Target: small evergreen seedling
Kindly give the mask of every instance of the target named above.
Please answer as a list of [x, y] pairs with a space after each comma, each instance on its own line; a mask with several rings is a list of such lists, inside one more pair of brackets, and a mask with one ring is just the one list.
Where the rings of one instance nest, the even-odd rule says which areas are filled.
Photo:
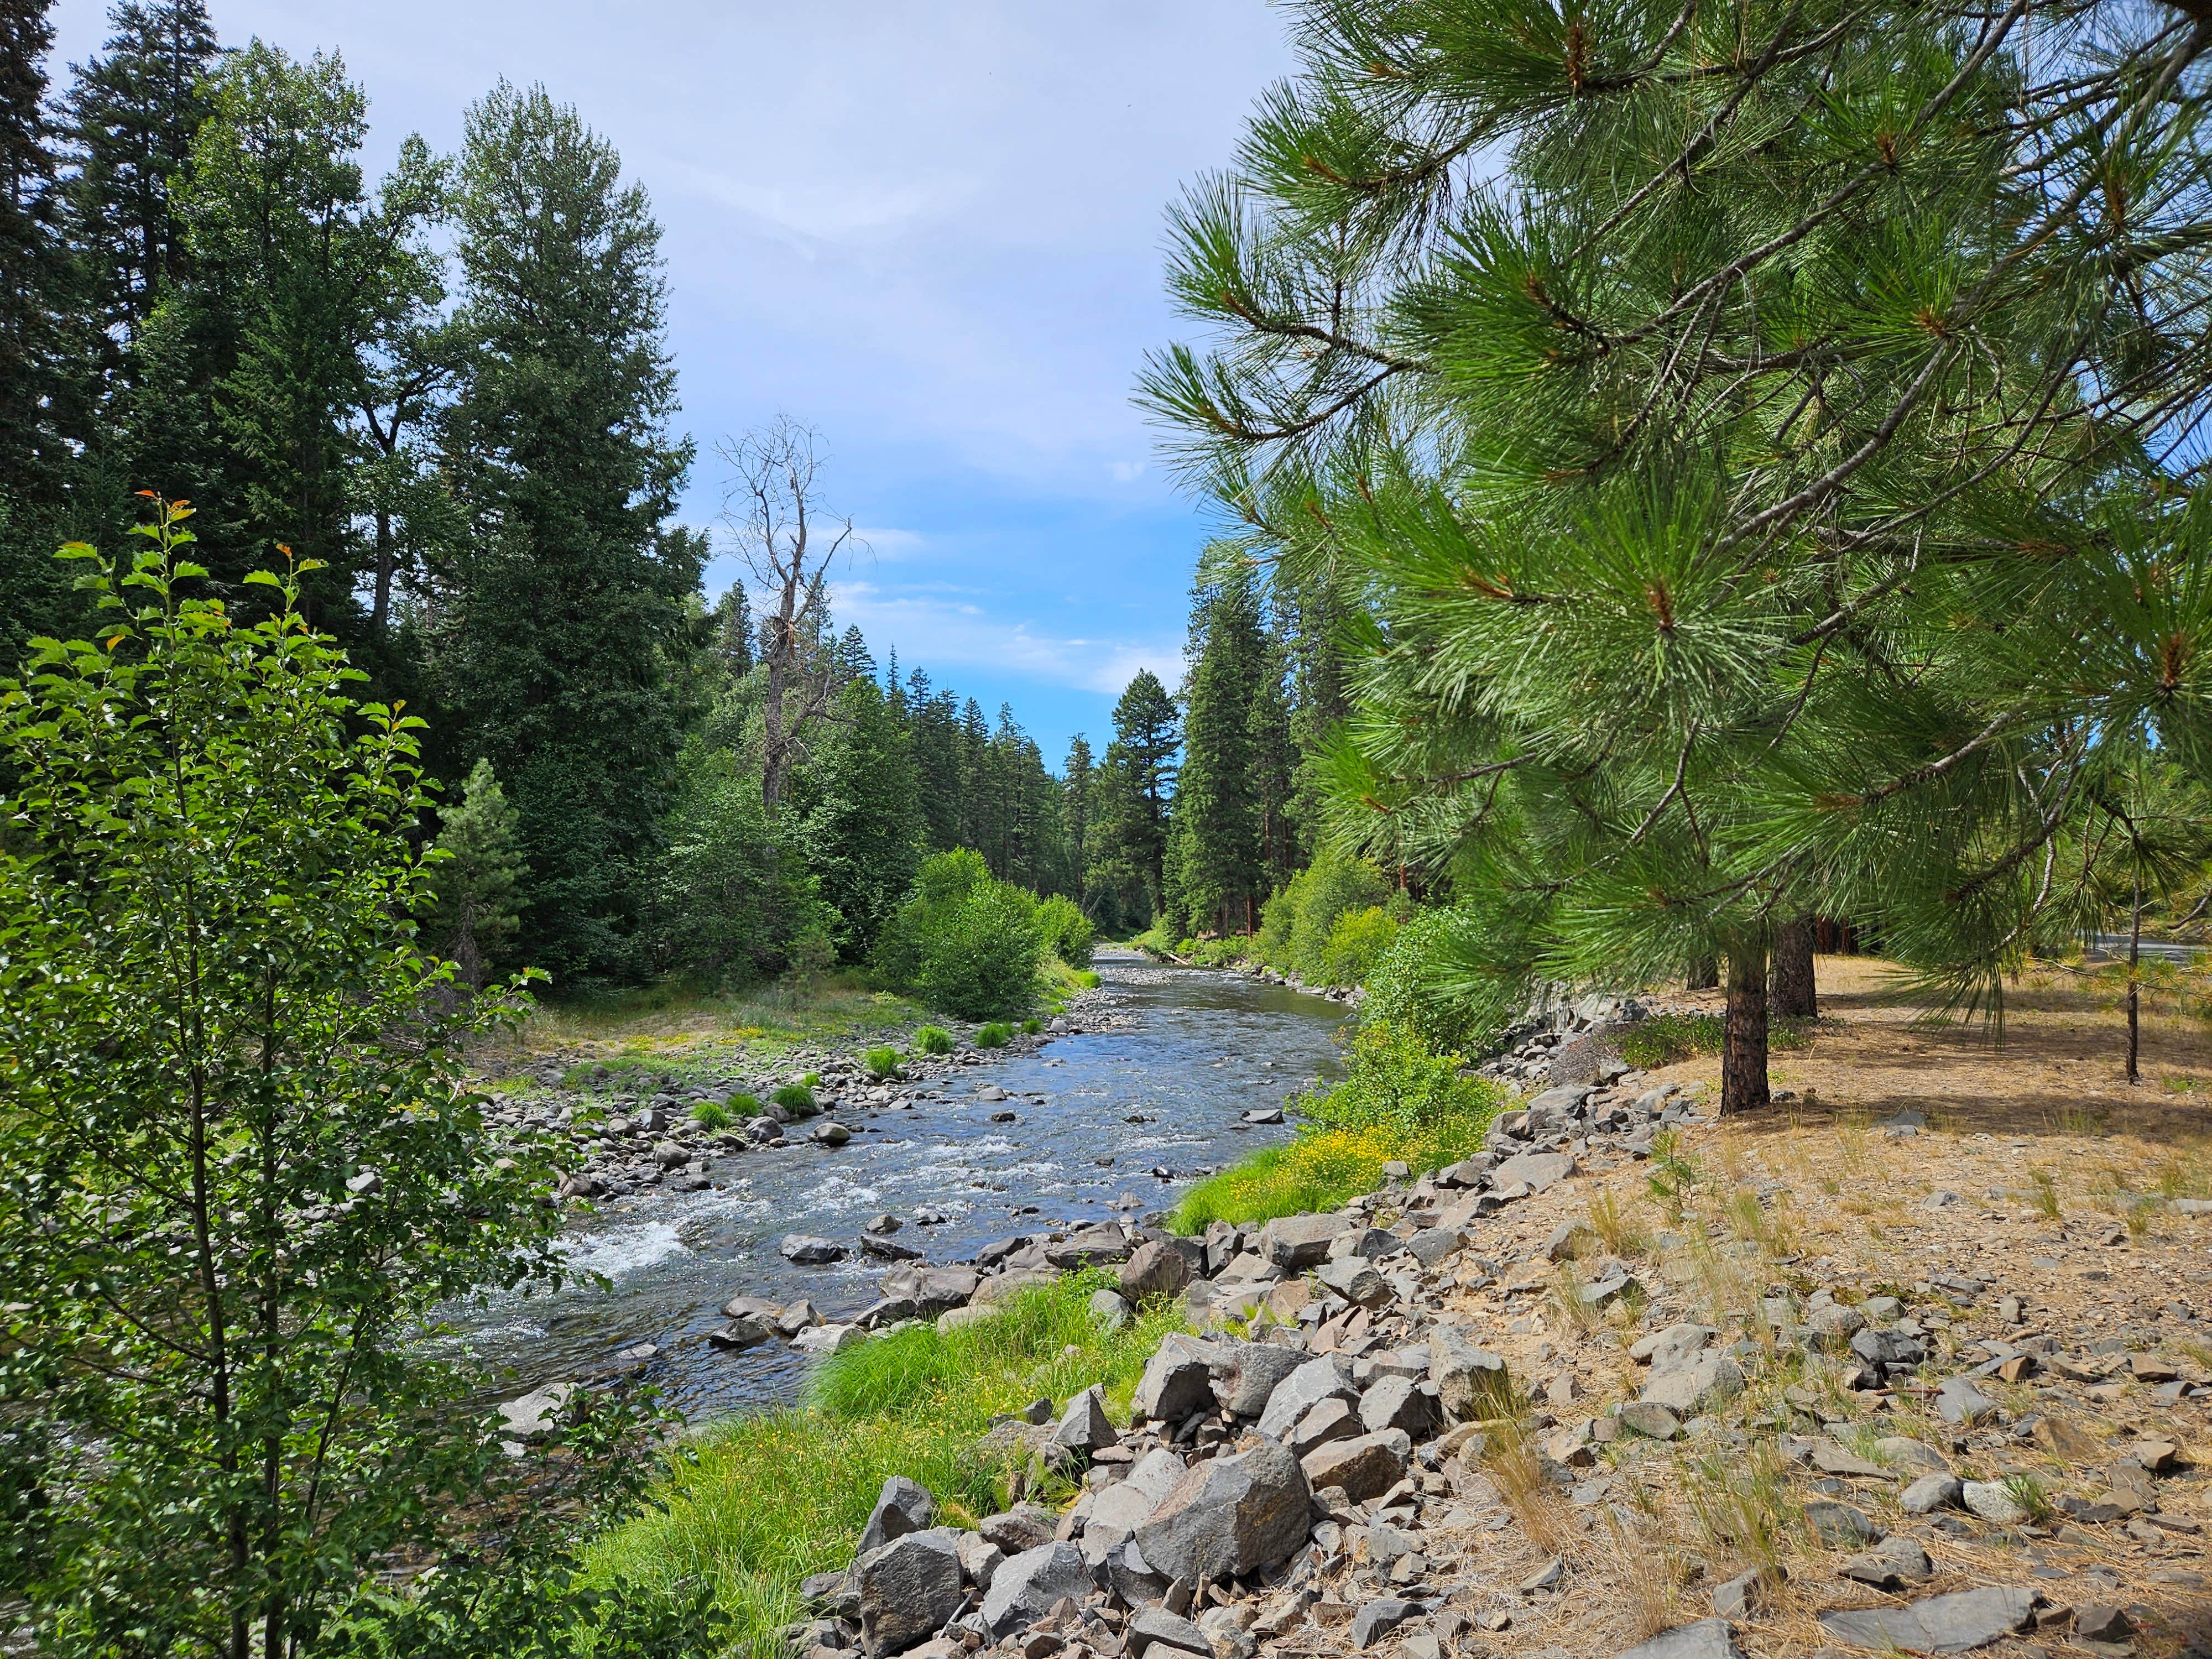
[[976, 1046], [982, 1048], [996, 1048], [1004, 1047], [1010, 1042], [1012, 1033], [1011, 1027], [1003, 1023], [994, 1022], [986, 1024], [978, 1030], [975, 1038]]
[[890, 1079], [899, 1077], [902, 1057], [896, 1049], [887, 1046], [872, 1048], [865, 1052], [864, 1060], [869, 1073], [880, 1079]]
[[718, 1131], [728, 1128], [732, 1121], [732, 1113], [725, 1104], [709, 1100], [697, 1103], [690, 1113], [694, 1121], [708, 1130]]
[[950, 1033], [939, 1027], [927, 1025], [916, 1030], [914, 1040], [915, 1048], [924, 1054], [940, 1055], [953, 1052], [954, 1042]]

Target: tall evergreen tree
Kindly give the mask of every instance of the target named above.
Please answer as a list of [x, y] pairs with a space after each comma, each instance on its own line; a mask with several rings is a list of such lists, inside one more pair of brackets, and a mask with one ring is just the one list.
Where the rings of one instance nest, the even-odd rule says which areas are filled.
[[1079, 904], [1086, 902], [1089, 890], [1089, 869], [1092, 796], [1096, 769], [1090, 744], [1083, 732], [1072, 737], [1060, 781], [1064, 801], [1063, 812], [1071, 861], [1072, 895]]
[[665, 300], [656, 227], [641, 186], [623, 185], [615, 149], [543, 91], [501, 85], [468, 112], [458, 208], [470, 371], [444, 426], [447, 460], [471, 522], [468, 545], [447, 574], [440, 670], [448, 698], [465, 714], [467, 743], [507, 781], [535, 882], [520, 950], [525, 958], [568, 971], [607, 971], [619, 964], [640, 865], [651, 853], [680, 734], [667, 683], [684, 633], [684, 601], [698, 582], [701, 548], [667, 526], [692, 452], [666, 432], [677, 395], [664, 335]]
[[482, 988], [489, 971], [503, 959], [516, 929], [521, 882], [527, 872], [517, 847], [516, 818], [488, 761], [478, 760], [467, 778], [460, 798], [441, 811], [435, 847], [445, 856], [434, 872], [435, 906], [431, 921], [432, 940], [440, 954], [452, 961], [470, 987]]
[[65, 191], [70, 238], [87, 301], [113, 353], [112, 365], [130, 379], [135, 371], [128, 351], [167, 289], [185, 275], [189, 254], [172, 192], [190, 173], [194, 141], [210, 106], [206, 82], [219, 61], [216, 37], [203, 0], [118, 0], [109, 13], [110, 34], [100, 54], [80, 69], [65, 102], [65, 128], [76, 168]]
[[881, 929], [905, 897], [921, 860], [924, 827], [918, 777], [908, 737], [890, 702], [871, 676], [849, 679], [838, 694], [836, 721], [795, 783], [787, 804], [805, 808], [797, 841], [823, 898], [840, 916], [836, 941], [842, 960], [865, 962]]
[[1158, 914], [1164, 903], [1170, 810], [1176, 789], [1176, 758], [1181, 744], [1180, 716], [1164, 684], [1148, 669], [1139, 669], [1125, 689], [1113, 712], [1115, 738], [1109, 750], [1108, 769], [1113, 781], [1106, 794], [1107, 811], [1101, 813], [1101, 829], [1110, 842], [1115, 858], [1143, 881], [1150, 910]]
[[33, 635], [75, 633], [81, 615], [69, 581], [51, 555], [59, 540], [72, 465], [64, 410], [70, 402], [68, 252], [59, 229], [56, 154], [46, 106], [46, 58], [52, 40], [46, 0], [0, 0], [0, 664], [12, 672], [23, 641]]
[[1267, 656], [1257, 595], [1246, 568], [1234, 563], [1196, 595], [1193, 609], [1191, 669], [1187, 684], [1182, 757], [1176, 793], [1175, 826], [1182, 909], [1220, 933], [1256, 928], [1259, 891], [1264, 881], [1262, 808], [1253, 749], [1254, 709]]

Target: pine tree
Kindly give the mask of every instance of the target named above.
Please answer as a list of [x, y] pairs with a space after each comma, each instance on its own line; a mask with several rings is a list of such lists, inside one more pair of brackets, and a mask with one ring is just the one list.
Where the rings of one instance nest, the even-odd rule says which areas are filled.
[[1066, 830], [1071, 863], [1072, 896], [1088, 908], [1090, 891], [1090, 842], [1092, 831], [1091, 799], [1096, 770], [1091, 750], [1085, 734], [1074, 733], [1062, 769], [1063, 817]]
[[1958, 3], [1857, 10], [1760, 0], [1723, 15], [1644, 0], [1602, 14], [1468, 9], [1453, 0], [1310, 0], [1297, 8], [1300, 69], [1253, 124], [1239, 170], [1195, 189], [1175, 220], [1172, 290], [1220, 339], [1154, 359], [1145, 398], [1187, 435], [1180, 464], [1247, 521], [1255, 552], [1346, 605], [1354, 702], [1328, 763], [1335, 812], [1365, 846], [1492, 913], [1470, 949], [1524, 951], [1468, 964], [1516, 997], [1542, 981], [1644, 983], [1714, 952], [1729, 991], [1723, 1109], [1764, 1103], [1768, 958], [1778, 928], [1810, 913], [1863, 918], [1964, 1007], [1990, 1006], [2053, 904], [2044, 867], [2109, 748], [2150, 719], [2177, 755], [2212, 755], [2212, 520], [2187, 459], [2212, 367], [2195, 349], [2212, 316], [2185, 242], [2212, 192], [2212, 165], [2192, 135], [2204, 83], [2202, 26], [2168, 7], [2027, 0], [1998, 16]]
[[[871, 676], [851, 678], [839, 693], [836, 723], [806, 769], [802, 789], [808, 802], [797, 838], [821, 895], [840, 916], [836, 942], [842, 961], [865, 962], [881, 929], [907, 894], [921, 860], [923, 825], [918, 776], [908, 738], [890, 703]], [[796, 784], [789, 800], [795, 805], [802, 788]]]
[[127, 379], [136, 373], [128, 351], [165, 293], [185, 274], [189, 255], [172, 194], [176, 183], [190, 176], [194, 141], [210, 106], [205, 83], [219, 62], [216, 38], [203, 0], [120, 0], [109, 12], [110, 34], [100, 53], [80, 70], [65, 103], [65, 129], [76, 167], [65, 191], [70, 236], [94, 315], [116, 353], [113, 364]]
[[538, 88], [525, 92], [503, 84], [468, 112], [458, 210], [469, 373], [444, 426], [445, 453], [472, 533], [444, 583], [448, 621], [438, 642], [440, 676], [475, 751], [493, 759], [513, 795], [534, 882], [522, 953], [561, 972], [608, 971], [618, 966], [641, 868], [652, 854], [680, 734], [667, 680], [684, 630], [684, 599], [697, 583], [700, 547], [667, 528], [691, 453], [666, 433], [677, 390], [664, 340], [665, 294], [655, 226], [642, 188], [623, 185], [615, 150]]
[[1232, 564], [1216, 584], [1200, 589], [1193, 609], [1192, 669], [1187, 683], [1182, 759], [1176, 787], [1175, 818], [1182, 908], [1219, 933], [1254, 931], [1263, 872], [1262, 811], [1253, 753], [1254, 708], [1266, 654], [1256, 594], [1245, 568]]
[[518, 848], [517, 818], [488, 761], [479, 759], [467, 777], [461, 800], [441, 816], [435, 846], [447, 857], [435, 868], [432, 933], [440, 954], [453, 962], [470, 987], [482, 988], [489, 970], [501, 963], [516, 930], [522, 880], [528, 872]]
[[1149, 670], [1139, 670], [1125, 689], [1113, 712], [1115, 736], [1105, 769], [1112, 776], [1099, 826], [1110, 848], [1109, 860], [1143, 884], [1148, 910], [1154, 915], [1163, 910], [1167, 891], [1166, 868], [1171, 805], [1176, 790], [1176, 762], [1181, 744], [1180, 719], [1174, 702], [1159, 678]]
[[963, 791], [965, 775], [957, 702], [950, 689], [933, 690], [927, 673], [917, 667], [909, 675], [907, 688], [908, 713], [916, 768], [920, 780], [927, 847], [933, 852], [949, 851], [962, 845], [967, 811]]

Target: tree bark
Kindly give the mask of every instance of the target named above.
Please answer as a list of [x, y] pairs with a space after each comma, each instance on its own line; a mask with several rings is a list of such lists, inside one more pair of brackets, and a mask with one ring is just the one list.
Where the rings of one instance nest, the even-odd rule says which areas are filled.
[[1729, 952], [1720, 1113], [1726, 1115], [1761, 1109], [1771, 1103], [1768, 1068], [1768, 961], [1764, 945], [1746, 945]]
[[1692, 959], [1688, 967], [1686, 983], [1686, 990], [1695, 991], [1717, 988], [1719, 983], [1718, 959], [1716, 956], [1709, 954]]
[[1817, 1017], [1817, 999], [1814, 972], [1813, 927], [1809, 918], [1784, 924], [1776, 933], [1772, 961], [1771, 1014], [1775, 1018], [1808, 1020]]
[[2134, 887], [2131, 914], [2127, 997], [2126, 1000], [2127, 1035], [2126, 1081], [2131, 1085], [2140, 1085], [2139, 1054], [2139, 973], [2142, 908], [2141, 880], [2139, 875]]

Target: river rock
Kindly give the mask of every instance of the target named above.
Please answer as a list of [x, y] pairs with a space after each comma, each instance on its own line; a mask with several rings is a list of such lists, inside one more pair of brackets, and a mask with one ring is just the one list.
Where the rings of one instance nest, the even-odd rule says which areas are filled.
[[848, 1143], [852, 1137], [852, 1130], [832, 1119], [825, 1119], [814, 1126], [809, 1133], [809, 1140], [832, 1148], [841, 1147]]
[[1395, 1293], [1381, 1274], [1362, 1256], [1352, 1255], [1327, 1261], [1314, 1274], [1322, 1285], [1354, 1303], [1376, 1311], [1390, 1304]]
[[916, 1531], [860, 1556], [855, 1564], [863, 1637], [871, 1655], [897, 1654], [927, 1638], [960, 1611], [963, 1592], [956, 1531], [944, 1528]]
[[1923, 1475], [1905, 1487], [1899, 1496], [1899, 1505], [1907, 1514], [1923, 1515], [1961, 1504], [1964, 1500], [1964, 1485], [1952, 1474], [1938, 1472]]
[[1510, 1383], [1505, 1360], [1477, 1345], [1466, 1327], [1440, 1322], [1429, 1332], [1430, 1378], [1437, 1386], [1438, 1399], [1445, 1413], [1464, 1421], [1498, 1415], [1510, 1402]]
[[1571, 1156], [1564, 1153], [1532, 1152], [1516, 1154], [1498, 1166], [1492, 1175], [1492, 1189], [1502, 1193], [1513, 1187], [1525, 1184], [1531, 1193], [1540, 1192], [1577, 1172], [1577, 1163]]
[[1063, 1242], [1047, 1243], [1044, 1249], [1045, 1259], [1054, 1267], [1070, 1271], [1125, 1261], [1132, 1252], [1129, 1241], [1120, 1227], [1110, 1224], [1099, 1224], [1081, 1228]]
[[742, 1351], [769, 1340], [771, 1333], [769, 1326], [757, 1318], [739, 1317], [731, 1320], [722, 1327], [708, 1334], [707, 1340], [711, 1346], [726, 1351]]
[[1708, 1352], [1674, 1368], [1658, 1372], [1650, 1381], [1640, 1397], [1644, 1403], [1660, 1405], [1684, 1418], [1695, 1415], [1710, 1404], [1733, 1395], [1743, 1386], [1743, 1373], [1735, 1360], [1723, 1352]]
[[1259, 1432], [1279, 1442], [1322, 1400], [1333, 1398], [1352, 1403], [1358, 1396], [1329, 1357], [1308, 1358], [1291, 1370], [1272, 1390], [1257, 1424]]
[[980, 1617], [994, 1639], [1000, 1639], [1045, 1616], [1063, 1596], [1082, 1604], [1094, 1586], [1080, 1551], [1073, 1542], [1055, 1540], [1013, 1555], [1000, 1564], [983, 1600]]
[[779, 1245], [779, 1253], [784, 1259], [798, 1265], [827, 1265], [842, 1260], [848, 1252], [843, 1245], [830, 1239], [811, 1236], [786, 1235]]
[[1270, 1343], [1237, 1343], [1231, 1347], [1228, 1364], [1212, 1380], [1213, 1394], [1222, 1408], [1240, 1418], [1256, 1418], [1263, 1413], [1277, 1386], [1310, 1358], [1303, 1351]]
[[981, 1279], [971, 1300], [973, 1305], [988, 1307], [1012, 1297], [1024, 1289], [1052, 1285], [1059, 1280], [1060, 1273], [1049, 1268], [1026, 1269], [1016, 1268]]
[[1265, 1223], [1259, 1235], [1259, 1252], [1268, 1262], [1286, 1273], [1316, 1267], [1327, 1260], [1331, 1243], [1351, 1224], [1342, 1215], [1328, 1214], [1280, 1217]]
[[1136, 1390], [1133, 1407], [1138, 1417], [1178, 1423], [1212, 1401], [1210, 1370], [1206, 1361], [1170, 1343], [1164, 1345], [1150, 1360]]
[[1154, 1240], [1139, 1246], [1120, 1269], [1121, 1293], [1132, 1303], [1180, 1294], [1191, 1280], [1189, 1264], [1183, 1254], [1166, 1241]]
[[1201, 1463], [1186, 1474], [1138, 1531], [1135, 1540], [1150, 1568], [1189, 1583], [1243, 1576], [1283, 1560], [1304, 1543], [1309, 1531], [1311, 1489], [1297, 1460], [1282, 1447], [1265, 1444]]
[[1854, 1646], [1878, 1650], [1899, 1650], [1939, 1655], [1963, 1652], [1985, 1645], [2033, 1626], [2034, 1592], [2027, 1589], [1994, 1586], [1940, 1595], [1905, 1607], [1830, 1612], [1820, 1615], [1820, 1624], [1831, 1637]]
[[499, 1407], [503, 1434], [511, 1438], [529, 1443], [541, 1439], [554, 1430], [574, 1391], [574, 1384], [555, 1382]]
[[856, 1548], [855, 1555], [865, 1555], [902, 1536], [929, 1528], [934, 1515], [934, 1499], [927, 1489], [904, 1477], [893, 1475], [885, 1480]]
[[1383, 1493], [1402, 1479], [1412, 1447], [1410, 1437], [1402, 1431], [1390, 1430], [1324, 1443], [1299, 1460], [1307, 1484], [1315, 1490], [1340, 1486], [1354, 1502], [1363, 1502]]
[[1732, 1627], [1726, 1619], [1716, 1617], [1675, 1627], [1621, 1653], [1618, 1659], [1745, 1659], [1734, 1638]]
[[1365, 1650], [1395, 1632], [1409, 1620], [1426, 1611], [1421, 1603], [1400, 1598], [1382, 1598], [1362, 1604], [1352, 1620], [1350, 1638], [1354, 1650]]
[[1378, 1378], [1361, 1396], [1358, 1410], [1359, 1421], [1370, 1433], [1395, 1429], [1417, 1437], [1425, 1437], [1437, 1426], [1440, 1414], [1435, 1385], [1400, 1376]]
[[1103, 1288], [1091, 1293], [1087, 1303], [1088, 1311], [1102, 1329], [1109, 1334], [1126, 1328], [1133, 1317], [1133, 1310], [1129, 1302], [1117, 1291]]
[[1103, 1405], [1103, 1384], [1095, 1384], [1072, 1398], [1053, 1436], [1053, 1443], [1071, 1451], [1087, 1455], [1119, 1443], [1119, 1437], [1109, 1421]]
[[912, 1301], [915, 1309], [915, 1316], [933, 1320], [946, 1310], [968, 1304], [981, 1283], [981, 1275], [969, 1267], [912, 1266], [894, 1269], [884, 1275], [881, 1289], [884, 1299]]

